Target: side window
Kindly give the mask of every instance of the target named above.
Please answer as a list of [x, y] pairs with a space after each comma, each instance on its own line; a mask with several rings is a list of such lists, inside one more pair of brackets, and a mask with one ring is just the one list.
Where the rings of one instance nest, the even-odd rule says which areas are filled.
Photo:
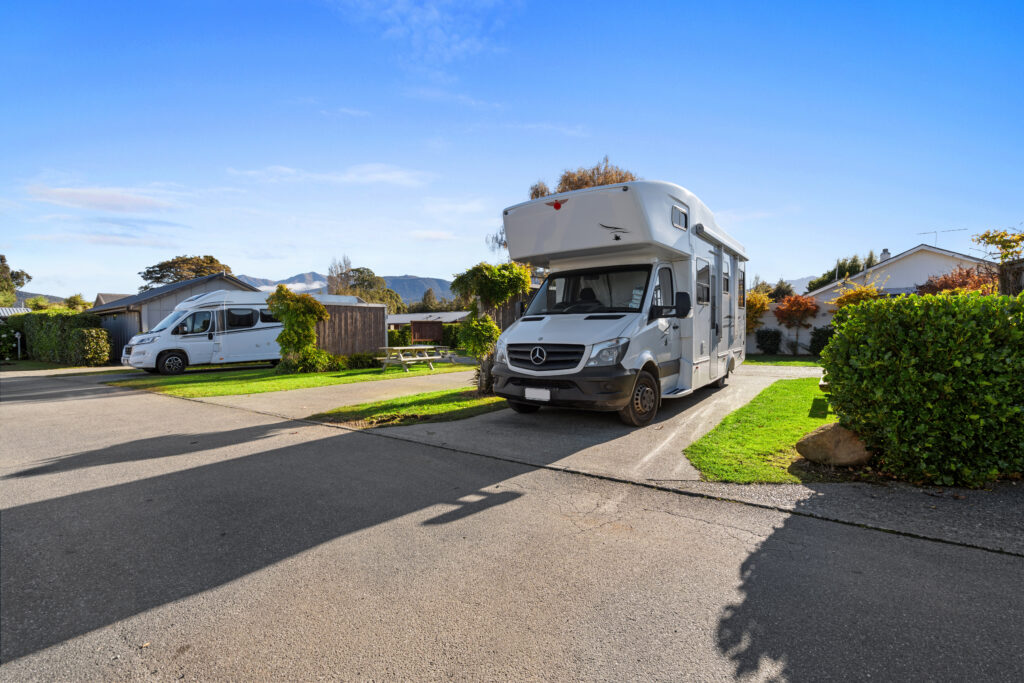
[[199, 334], [211, 331], [212, 321], [212, 313], [208, 311], [201, 311], [192, 314], [182, 323], [185, 327], [183, 334]]
[[652, 304], [662, 306], [672, 306], [674, 299], [674, 292], [671, 269], [669, 268], [661, 268], [658, 272], [657, 282], [654, 290]]
[[256, 311], [252, 309], [233, 309], [229, 308], [226, 312], [227, 327], [229, 330], [249, 328], [255, 325], [256, 317]]
[[738, 304], [740, 308], [745, 308], [746, 293], [745, 282], [745, 272], [741, 269], [739, 271], [738, 280], [739, 278], [737, 293], [738, 291]]
[[688, 215], [685, 209], [678, 206], [672, 206], [672, 223], [674, 227], [684, 230], [688, 230]]
[[703, 259], [697, 259], [696, 292], [696, 302], [699, 304], [708, 304], [710, 301], [710, 263]]
[[727, 259], [723, 261], [722, 279], [723, 293], [728, 295], [730, 291], [730, 279], [729, 262]]
[[261, 323], [277, 323], [279, 322], [271, 313], [268, 309], [261, 309], [259, 313]]

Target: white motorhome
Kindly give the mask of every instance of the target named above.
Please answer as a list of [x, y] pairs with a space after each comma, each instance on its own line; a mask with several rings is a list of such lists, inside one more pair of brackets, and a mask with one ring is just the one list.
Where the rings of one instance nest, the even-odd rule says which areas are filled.
[[[179, 303], [169, 315], [147, 332], [132, 337], [123, 350], [121, 361], [123, 365], [163, 374], [180, 374], [190, 365], [248, 362], [276, 362], [280, 360], [280, 351], [276, 339], [283, 325], [271, 315], [267, 303], [268, 293], [219, 290], [194, 296]], [[313, 295], [323, 304], [348, 304], [363, 303], [357, 296]]]
[[642, 426], [652, 421], [662, 400], [686, 396], [710, 382], [724, 386], [727, 375], [745, 359], [745, 250], [716, 225], [712, 213], [695, 195], [680, 186], [664, 182], [638, 181], [551, 195], [505, 209], [504, 226], [511, 259], [550, 270], [547, 278], [532, 298], [522, 317], [503, 332], [496, 345], [493, 388], [519, 413], [533, 412], [545, 405], [616, 411], [627, 425]]

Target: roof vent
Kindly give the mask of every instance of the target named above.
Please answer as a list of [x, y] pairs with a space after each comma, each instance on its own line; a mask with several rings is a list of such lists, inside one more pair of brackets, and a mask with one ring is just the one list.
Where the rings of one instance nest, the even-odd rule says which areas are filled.
[[889, 251], [886, 247], [881, 253], [879, 257], [879, 263], [883, 262], [887, 260], [892, 256]]

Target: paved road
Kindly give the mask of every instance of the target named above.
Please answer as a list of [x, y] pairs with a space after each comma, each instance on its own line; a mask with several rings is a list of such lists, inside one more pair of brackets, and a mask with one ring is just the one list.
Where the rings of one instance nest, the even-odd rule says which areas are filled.
[[478, 679], [824, 680], [841, 678], [1019, 680], [1024, 673], [1024, 595], [1024, 558], [901, 536], [736, 503], [695, 498], [365, 433], [355, 433], [231, 408], [103, 387], [81, 378], [0, 378], [0, 506], [0, 652], [3, 680]]

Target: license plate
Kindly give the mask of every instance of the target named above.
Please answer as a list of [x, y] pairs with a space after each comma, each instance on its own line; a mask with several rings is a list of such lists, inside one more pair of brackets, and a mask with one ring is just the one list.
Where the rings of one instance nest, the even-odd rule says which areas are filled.
[[543, 388], [537, 388], [525, 387], [524, 398], [528, 400], [543, 401], [550, 401], [550, 390]]

